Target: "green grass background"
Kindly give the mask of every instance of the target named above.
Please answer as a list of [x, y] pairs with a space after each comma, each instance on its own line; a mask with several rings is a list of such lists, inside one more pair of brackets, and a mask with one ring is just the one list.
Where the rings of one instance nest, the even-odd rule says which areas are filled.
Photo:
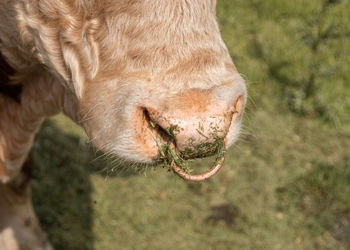
[[[327, 10], [322, 10], [324, 0], [218, 0], [217, 12], [222, 34], [237, 67], [247, 81], [250, 96], [244, 122], [243, 132], [239, 142], [229, 150], [223, 169], [214, 178], [202, 183], [187, 183], [162, 168], [148, 170], [140, 175], [131, 171], [117, 171], [105, 170], [112, 164], [102, 158], [88, 143], [83, 130], [61, 115], [47, 119], [37, 137], [34, 150], [36, 163], [32, 185], [34, 207], [42, 224], [55, 248], [67, 250], [86, 249], [106, 250], [113, 249], [284, 249], [350, 249], [350, 122], [349, 45], [350, 6], [348, 1], [332, 1]], [[326, 30], [330, 26], [332, 36], [319, 43], [317, 51], [312, 49], [313, 43], [319, 34], [320, 26]], [[315, 79], [311, 97], [302, 96], [312, 71]], [[201, 165], [208, 165], [207, 160], [202, 160]]]

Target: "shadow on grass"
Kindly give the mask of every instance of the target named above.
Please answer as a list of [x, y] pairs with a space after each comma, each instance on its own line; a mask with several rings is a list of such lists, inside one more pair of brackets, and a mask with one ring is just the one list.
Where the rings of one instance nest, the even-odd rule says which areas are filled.
[[87, 143], [86, 139], [72, 133], [66, 133], [56, 126], [54, 122], [46, 119], [37, 136], [34, 147], [34, 156], [35, 166], [31, 185], [32, 189], [32, 193], [33, 205], [43, 228], [47, 233], [49, 238], [55, 249], [73, 250], [85, 250], [94, 249], [92, 226], [93, 207], [94, 201], [91, 200], [92, 186], [89, 175], [93, 173], [110, 178], [125, 178], [139, 174], [138, 169], [121, 165], [116, 168], [111, 167], [113, 163], [106, 161], [101, 153], [94, 150], [91, 145]]
[[52, 120], [47, 119], [41, 128], [36, 138], [34, 149], [34, 159], [35, 165], [32, 182], [31, 181], [33, 203], [34, 209], [42, 225], [55, 249], [74, 250], [85, 250], [94, 249], [93, 224], [93, 207], [95, 203], [91, 198], [93, 188], [89, 175], [95, 173], [107, 178], [128, 178], [129, 176], [138, 175], [141, 170], [136, 167], [129, 167], [124, 163], [115, 168], [111, 167], [116, 164], [110, 161], [106, 160], [102, 153], [96, 152], [86, 140], [80, 136], [73, 133], [67, 133], [63, 131]]
[[84, 140], [77, 136], [64, 133], [48, 120], [43, 125], [36, 139], [34, 150], [35, 166], [32, 187], [33, 204], [42, 226], [46, 232], [55, 249], [63, 249], [67, 250], [72, 249], [94, 249], [92, 227], [93, 203], [91, 199], [92, 186], [89, 175], [98, 164], [103, 165], [100, 160], [94, 160], [96, 155], [91, 148]]

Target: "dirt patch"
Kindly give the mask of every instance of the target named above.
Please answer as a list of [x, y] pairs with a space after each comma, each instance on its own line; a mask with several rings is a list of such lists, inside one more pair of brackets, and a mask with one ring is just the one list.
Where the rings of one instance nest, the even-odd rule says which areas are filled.
[[222, 221], [223, 222], [229, 227], [233, 227], [235, 223], [236, 219], [239, 215], [239, 211], [238, 207], [232, 204], [221, 204], [223, 205], [213, 206], [211, 208], [211, 215], [206, 218], [206, 222], [212, 224], [216, 224]]

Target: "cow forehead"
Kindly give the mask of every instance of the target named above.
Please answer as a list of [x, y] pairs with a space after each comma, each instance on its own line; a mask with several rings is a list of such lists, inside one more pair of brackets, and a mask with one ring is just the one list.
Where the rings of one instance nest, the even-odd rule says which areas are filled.
[[151, 0], [153, 1], [123, 1], [121, 5], [114, 3], [109, 6], [105, 6], [104, 13], [104, 28], [100, 29], [96, 37], [102, 48], [100, 51], [104, 63], [114, 69], [126, 62], [139, 71], [162, 70], [166, 68], [169, 74], [175, 73], [179, 70], [183, 72], [199, 71], [202, 66], [209, 65], [217, 65], [225, 56], [229, 63], [227, 50], [221, 38], [214, 11], [214, 4], [210, 1], [203, 1], [199, 0], [189, 1], [163, 1]]
[[146, 12], [151, 9], [154, 13], [154, 17], [157, 13], [168, 14], [163, 11], [176, 11], [184, 13], [188, 13], [193, 10], [197, 12], [201, 9], [203, 10], [215, 8], [216, 0], [145, 0], [141, 1], [137, 0], [100, 0], [98, 1], [87, 1], [89, 4], [87, 6], [94, 8], [95, 7], [103, 8], [107, 11], [115, 13], [120, 12], [118, 13], [126, 12], [131, 13], [136, 15], [142, 12]]
[[[194, 31], [192, 30], [204, 31], [216, 25], [215, 11], [212, 3], [208, 0], [147, 0], [143, 1], [121, 1], [121, 3], [113, 1], [106, 4], [98, 10], [94, 6], [91, 10], [92, 13], [96, 12], [95, 16], [99, 17], [103, 17], [107, 24], [109, 29], [114, 31], [116, 26], [117, 28], [124, 27], [121, 31], [129, 34], [133, 36], [149, 34], [151, 32], [164, 32], [163, 36], [177, 32], [184, 33]], [[141, 26], [144, 29], [136, 29]]]

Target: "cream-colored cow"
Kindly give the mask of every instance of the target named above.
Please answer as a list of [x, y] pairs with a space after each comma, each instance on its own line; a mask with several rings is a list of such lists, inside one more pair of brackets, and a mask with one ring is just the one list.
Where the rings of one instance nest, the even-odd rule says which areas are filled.
[[[61, 111], [83, 127], [95, 147], [107, 153], [128, 161], [149, 164], [156, 164], [161, 157], [159, 140], [172, 140], [173, 149], [180, 156], [187, 152], [189, 158], [202, 157], [212, 153], [219, 138], [227, 148], [234, 143], [239, 133], [241, 120], [246, 100], [245, 83], [237, 71], [221, 38], [215, 14], [215, 1], [204, 0], [1, 0], [0, 5], [0, 198], [0, 249], [52, 249], [32, 209], [29, 186], [31, 163], [28, 157], [33, 143], [33, 138], [45, 117]], [[168, 136], [166, 132], [175, 127], [175, 135]], [[210, 173], [205, 178], [200, 175], [192, 180], [201, 180], [209, 177]], [[189, 174], [183, 178], [192, 179]]]

